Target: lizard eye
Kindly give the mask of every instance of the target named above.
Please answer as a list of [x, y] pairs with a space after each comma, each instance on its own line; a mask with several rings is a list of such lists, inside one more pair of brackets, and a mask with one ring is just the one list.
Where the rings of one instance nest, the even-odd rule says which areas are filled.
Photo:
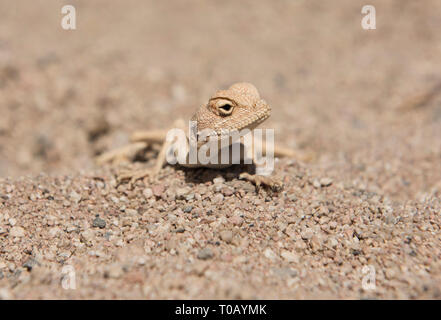
[[233, 110], [233, 106], [230, 104], [224, 104], [219, 107], [219, 111], [221, 114], [222, 115], [229, 115], [231, 114]]

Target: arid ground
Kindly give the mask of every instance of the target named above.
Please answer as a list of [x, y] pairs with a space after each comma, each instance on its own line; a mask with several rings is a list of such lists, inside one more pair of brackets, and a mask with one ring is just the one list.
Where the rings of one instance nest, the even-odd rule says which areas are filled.
[[[0, 299], [188, 299], [371, 299], [441, 299], [441, 0], [338, 1], [300, 0], [253, 1], [249, 0], [129, 1], [52, 1], [0, 0]], [[217, 90], [239, 81], [252, 82], [272, 108], [272, 117], [262, 126], [275, 129], [275, 141], [312, 156], [307, 162], [294, 157], [277, 161], [274, 175], [285, 182], [282, 192], [257, 191], [252, 184], [238, 179], [240, 167], [225, 171], [205, 169], [190, 170], [165, 166], [157, 181], [139, 180], [132, 190], [125, 184], [117, 186], [114, 174], [126, 169], [143, 168], [153, 165], [155, 149], [133, 163], [97, 167], [93, 158], [105, 151], [126, 145], [133, 130], [169, 128], [178, 117], [186, 119]], [[64, 3], [76, 7], [76, 30], [64, 30], [60, 25]], [[367, 4], [376, 6], [376, 30], [363, 30], [361, 8]]]

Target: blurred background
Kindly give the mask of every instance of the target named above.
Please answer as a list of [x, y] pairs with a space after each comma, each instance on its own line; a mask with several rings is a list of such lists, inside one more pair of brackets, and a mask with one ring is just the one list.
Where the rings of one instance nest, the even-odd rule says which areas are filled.
[[[57, 174], [94, 168], [93, 157], [101, 152], [126, 144], [130, 133], [138, 129], [168, 128], [177, 117], [187, 118], [215, 91], [238, 81], [255, 83], [262, 96], [273, 108], [273, 115], [264, 125], [276, 129], [276, 141], [303, 151], [314, 151], [318, 157], [308, 165], [319, 167], [343, 181], [352, 179], [379, 189], [398, 199], [418, 197], [441, 182], [441, 90], [435, 90], [441, 81], [441, 0], [412, 1], [408, 0], [369, 1], [349, 0], [330, 1], [310, 0], [234, 1], [198, 0], [54, 1], [0, 0], [0, 178], [42, 173]], [[365, 4], [375, 5], [377, 17], [377, 30], [363, 30], [361, 9]], [[76, 8], [76, 30], [63, 30], [60, 23], [62, 18], [61, 7], [68, 3]]]

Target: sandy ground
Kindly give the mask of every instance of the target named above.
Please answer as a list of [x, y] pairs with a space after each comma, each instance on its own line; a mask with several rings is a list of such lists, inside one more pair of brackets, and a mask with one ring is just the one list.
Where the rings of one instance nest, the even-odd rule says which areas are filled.
[[[55, 298], [183, 298], [284, 298], [394, 298], [441, 298], [441, 90], [431, 92], [441, 81], [441, 1], [369, 1], [377, 10], [377, 30], [365, 31], [360, 26], [362, 1], [210, 1], [70, 1], [77, 9], [77, 30], [68, 31], [61, 29], [61, 4], [51, 1], [0, 1], [0, 299]], [[257, 192], [252, 184], [237, 179], [241, 167], [226, 172], [205, 169], [189, 170], [165, 167], [158, 182], [139, 181], [132, 191], [126, 185], [116, 186], [115, 173], [125, 168], [151, 166], [151, 161], [116, 166], [96, 167], [93, 156], [127, 143], [130, 133], [138, 129], [169, 128], [177, 117], [188, 118], [217, 88], [224, 88], [237, 81], [251, 81], [274, 110], [264, 127], [276, 129], [275, 141], [317, 156], [310, 163], [288, 158], [277, 162], [274, 174], [286, 184], [280, 193]], [[375, 289], [362, 285], [375, 271]]]

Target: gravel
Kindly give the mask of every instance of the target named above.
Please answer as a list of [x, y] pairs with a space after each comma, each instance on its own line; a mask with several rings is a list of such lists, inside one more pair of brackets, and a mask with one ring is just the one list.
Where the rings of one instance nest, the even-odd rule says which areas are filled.
[[[191, 192], [202, 195], [200, 200], [192, 199], [188, 205], [185, 199], [163, 197], [146, 199], [143, 190], [154, 187], [146, 181], [138, 183], [130, 190], [127, 184], [116, 188], [113, 173], [107, 169], [93, 173], [94, 178], [89, 174], [50, 177], [46, 175], [10, 180], [0, 180], [0, 192], [13, 188], [10, 199], [0, 205], [0, 224], [7, 232], [0, 235], [2, 239], [0, 270], [3, 275], [0, 285], [12, 298], [86, 297], [104, 298], [303, 298], [332, 297], [356, 298], [439, 298], [441, 249], [439, 237], [441, 201], [436, 195], [403, 203], [390, 201], [385, 194], [364, 199], [357, 195], [358, 187], [341, 187], [337, 178], [326, 189], [313, 187], [308, 181], [316, 179], [322, 172], [313, 173], [307, 164], [288, 165], [288, 160], [281, 160], [276, 170], [289, 176], [291, 171], [302, 172], [304, 178], [288, 180], [282, 193], [270, 194], [266, 191], [241, 194], [237, 192], [225, 198], [221, 204], [210, 201], [214, 195], [201, 183], [195, 183]], [[163, 182], [164, 191], [172, 187], [185, 188], [187, 183], [179, 170], [165, 166], [164, 173], [175, 178]], [[71, 266], [76, 273], [76, 290], [63, 290], [59, 280], [66, 266]], [[362, 289], [364, 266], [375, 268], [376, 290]], [[72, 195], [69, 189], [75, 189], [82, 200], [67, 207], [63, 202]], [[103, 212], [102, 216], [90, 220], [91, 212]], [[26, 195], [33, 191], [39, 200], [32, 201]], [[43, 189], [52, 194], [53, 200], [45, 198]], [[297, 194], [297, 202], [291, 202], [289, 194]], [[107, 290], [124, 284], [125, 290]], [[26, 275], [29, 271], [34, 275], [30, 283]], [[121, 203], [125, 203], [126, 209], [121, 212]], [[241, 182], [234, 177], [229, 183]], [[15, 219], [15, 226], [10, 225], [10, 219]], [[184, 210], [186, 206], [192, 206], [192, 211]]]

